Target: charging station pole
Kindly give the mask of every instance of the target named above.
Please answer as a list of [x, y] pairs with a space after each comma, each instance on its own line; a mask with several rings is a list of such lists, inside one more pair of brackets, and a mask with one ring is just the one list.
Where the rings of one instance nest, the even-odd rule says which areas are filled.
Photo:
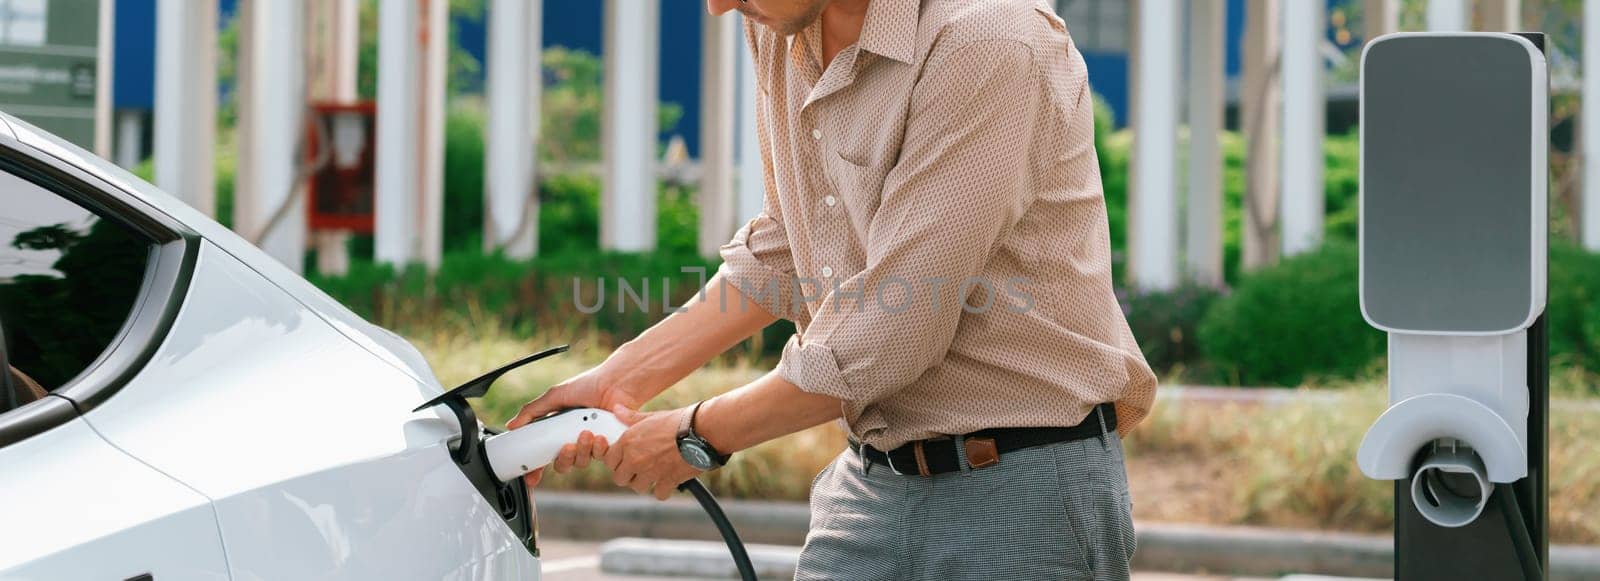
[[1376, 38], [1363, 53], [1361, 88], [1361, 309], [1369, 324], [1388, 332], [1390, 408], [1374, 423], [1362, 442], [1356, 461], [1367, 476], [1395, 482], [1395, 578], [1403, 581], [1461, 579], [1545, 579], [1548, 568], [1547, 527], [1548, 339], [1545, 320], [1547, 237], [1548, 78], [1543, 34], [1467, 33], [1402, 33]]

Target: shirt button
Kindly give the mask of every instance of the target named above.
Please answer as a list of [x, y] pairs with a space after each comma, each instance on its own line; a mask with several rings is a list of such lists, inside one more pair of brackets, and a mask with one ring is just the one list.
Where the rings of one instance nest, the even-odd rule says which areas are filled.
[[812, 137], [816, 140], [820, 140], [822, 136], [822, 132], [818, 129], [814, 128], [811, 133]]
[[826, 266], [821, 269], [821, 274], [825, 277], [832, 277], [834, 273], [833, 268]]
[[828, 195], [824, 197], [824, 202], [827, 206], [832, 207], [837, 204], [837, 199], [832, 195]]

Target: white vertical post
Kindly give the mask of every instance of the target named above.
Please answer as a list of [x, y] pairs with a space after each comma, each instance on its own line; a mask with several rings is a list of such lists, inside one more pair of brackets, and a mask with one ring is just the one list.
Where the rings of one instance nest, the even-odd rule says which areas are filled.
[[157, 0], [157, 33], [156, 98], [154, 126], [154, 176], [156, 185], [207, 215], [215, 215], [213, 152], [215, 139], [217, 6], [215, 1]]
[[643, 251], [654, 249], [656, 242], [656, 194], [655, 155], [657, 143], [658, 22], [659, 0], [606, 0], [604, 8], [604, 104], [602, 126], [603, 168], [601, 219], [601, 246], [608, 250]]
[[1484, 0], [1483, 12], [1484, 16], [1483, 30], [1498, 32], [1516, 32], [1522, 29], [1521, 17], [1522, 7], [1522, 0]]
[[536, 138], [539, 125], [541, 26], [542, 0], [493, 0], [489, 15], [489, 47], [486, 87], [487, 91], [485, 237], [485, 251], [501, 250], [512, 258], [530, 258], [536, 253], [538, 209], [536, 174]]
[[1324, 222], [1323, 149], [1325, 100], [1322, 81], [1323, 70], [1320, 46], [1324, 39], [1325, 3], [1291, 0], [1282, 5], [1283, 42], [1283, 135], [1281, 215], [1283, 255], [1287, 256], [1314, 249], [1320, 244]]
[[735, 73], [739, 22], [732, 16], [713, 16], [705, 12], [702, 16], [702, 76], [701, 99], [699, 207], [700, 212], [698, 247], [702, 256], [717, 256], [720, 246], [729, 240], [736, 228], [734, 180], [734, 123], [737, 112], [735, 105]]
[[1426, 26], [1429, 31], [1438, 31], [1445, 32], [1470, 30], [1470, 0], [1426, 0]]
[[97, 28], [96, 86], [94, 112], [95, 119], [94, 152], [100, 157], [109, 159], [113, 154], [112, 134], [113, 130], [112, 100], [114, 61], [114, 2], [110, 0], [98, 0]]
[[117, 128], [115, 162], [125, 169], [132, 169], [140, 163], [143, 157], [142, 144], [144, 125], [141, 114], [136, 111], [122, 111], [115, 115]]
[[1279, 57], [1278, 0], [1248, 0], [1247, 7], [1240, 103], [1241, 124], [1246, 142], [1245, 170], [1246, 176], [1241, 252], [1242, 266], [1251, 269], [1276, 263], [1279, 250], [1277, 221], [1279, 192], [1278, 168], [1281, 77], [1279, 73]]
[[739, 78], [737, 82], [738, 98], [738, 200], [737, 221], [741, 224], [752, 219], [762, 211], [765, 199], [765, 182], [763, 161], [761, 155], [757, 123], [758, 91], [752, 52], [742, 34], [743, 16], [739, 14], [736, 30], [740, 30], [738, 46], [738, 56]]
[[420, 232], [419, 260], [431, 271], [436, 270], [442, 261], [443, 235], [443, 164], [446, 79], [448, 74], [449, 34], [449, 0], [423, 0], [423, 62], [420, 92], [423, 124], [420, 133], [421, 154], [419, 167], [421, 207], [418, 228]]
[[378, 261], [403, 266], [418, 260], [418, 219], [421, 202], [418, 163], [420, 155], [419, 74], [421, 55], [416, 39], [421, 14], [417, 0], [390, 0], [379, 4], [379, 32], [377, 94], [375, 205], [375, 254]]
[[1198, 284], [1219, 287], [1223, 282], [1222, 155], [1220, 141], [1223, 131], [1224, 101], [1226, 0], [1193, 0], [1189, 12], [1189, 101], [1188, 105], [1189, 155], [1186, 243], [1187, 274]]
[[1368, 42], [1380, 36], [1398, 31], [1399, 25], [1400, 0], [1363, 0], [1364, 42]]
[[1579, 206], [1581, 218], [1580, 229], [1582, 245], [1592, 251], [1600, 251], [1600, 0], [1584, 0], [1582, 9], [1583, 35], [1581, 112], [1582, 188]]
[[1142, 5], [1137, 17], [1139, 58], [1135, 99], [1139, 112], [1135, 119], [1134, 150], [1137, 161], [1137, 189], [1131, 197], [1130, 213], [1135, 223], [1136, 238], [1132, 242], [1132, 272], [1135, 284], [1142, 289], [1161, 290], [1170, 289], [1178, 283], [1176, 178], [1177, 162], [1178, 80], [1180, 76], [1178, 49], [1180, 11]]
[[248, 130], [238, 133], [240, 171], [236, 176], [235, 227], [242, 235], [297, 273], [302, 271], [306, 244], [305, 201], [298, 191], [304, 185], [295, 181], [300, 160], [296, 154], [303, 129], [302, 114], [305, 106], [304, 39], [302, 34], [304, 19], [302, 0], [246, 0], [241, 8], [240, 63], [240, 126]]
[[[322, 28], [315, 32], [320, 38], [318, 45], [320, 50], [317, 60], [323, 68], [319, 72], [315, 97], [343, 103], [353, 103], [357, 97], [357, 66], [359, 47], [359, 0], [324, 0], [307, 7], [317, 11]], [[317, 272], [327, 275], [342, 275], [348, 271], [350, 260], [348, 249], [350, 232], [339, 230], [317, 232], [312, 238], [316, 249]]]
[[358, 70], [360, 39], [360, 0], [332, 0], [335, 4], [332, 45], [335, 55], [332, 60], [335, 66], [333, 89], [333, 98], [341, 102], [354, 102], [358, 96]]

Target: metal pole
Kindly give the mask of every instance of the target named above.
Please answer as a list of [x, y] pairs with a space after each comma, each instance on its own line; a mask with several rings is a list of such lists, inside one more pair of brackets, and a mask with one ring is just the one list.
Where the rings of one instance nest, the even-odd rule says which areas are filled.
[[1426, 23], [1428, 31], [1465, 31], [1470, 30], [1470, 11], [1469, 0], [1427, 0], [1426, 15]]
[[501, 250], [512, 258], [528, 258], [536, 253], [538, 208], [536, 174], [536, 135], [539, 127], [540, 15], [543, 0], [495, 0], [490, 8], [487, 92], [488, 121], [487, 126], [485, 225], [485, 251]]
[[735, 72], [739, 23], [733, 16], [712, 16], [707, 13], [702, 15], [702, 80], [701, 103], [699, 205], [700, 210], [698, 248], [702, 256], [716, 256], [720, 247], [730, 239], [736, 226], [734, 181], [735, 99]]
[[215, 138], [216, 85], [215, 57], [217, 10], [216, 1], [157, 0], [156, 93], [154, 128], [154, 176], [156, 185], [208, 216], [215, 216], [213, 153]]
[[1226, 1], [1222, 0], [1196, 0], [1190, 5], [1189, 24], [1189, 74], [1190, 84], [1188, 110], [1189, 141], [1186, 257], [1189, 277], [1198, 284], [1218, 287], [1223, 283], [1222, 238], [1222, 178], [1223, 160], [1220, 140], [1223, 130]]
[[1582, 245], [1592, 251], [1600, 251], [1600, 0], [1583, 0], [1582, 29], [1584, 37], [1582, 60], [1581, 122], [1582, 184], [1580, 207], [1581, 220], [1580, 229]]
[[[302, 272], [306, 238], [304, 199], [296, 194], [303, 184], [296, 183], [305, 104], [304, 43], [304, 6], [301, 0], [247, 0], [241, 10], [240, 77], [250, 77], [240, 84], [240, 125], [247, 129], [236, 136], [242, 150], [238, 162], [242, 170], [236, 177], [235, 228], [293, 271]], [[272, 224], [273, 217], [281, 215], [281, 220]]]
[[416, 43], [420, 14], [416, 0], [391, 0], [379, 3], [379, 37], [376, 138], [379, 144], [376, 151], [375, 252], [377, 261], [403, 266], [419, 259], [417, 221], [420, 197], [417, 163], [419, 157], [420, 119], [418, 111], [420, 97], [418, 67], [421, 55]]
[[1277, 224], [1279, 191], [1278, 139], [1281, 110], [1278, 106], [1281, 87], [1278, 29], [1279, 0], [1249, 0], [1247, 4], [1246, 35], [1244, 40], [1242, 86], [1240, 98], [1241, 121], [1247, 148], [1245, 160], [1246, 185], [1243, 217], [1242, 264], [1248, 269], [1270, 265], [1277, 261], [1279, 249]]
[[1325, 98], [1322, 85], [1323, 67], [1319, 50], [1325, 36], [1324, 27], [1326, 7], [1323, 3], [1292, 0], [1283, 4], [1282, 14], [1283, 38], [1283, 133], [1281, 218], [1283, 254], [1287, 256], [1314, 249], [1320, 244], [1324, 220], [1323, 151]]
[[604, 165], [602, 192], [601, 246], [609, 250], [644, 251], [654, 249], [656, 242], [656, 202], [655, 155], [657, 143], [657, 51], [659, 0], [606, 0], [604, 40], [604, 107], [602, 124]]
[[448, 0], [424, 0], [422, 83], [420, 88], [422, 124], [420, 133], [421, 153], [418, 175], [421, 201], [418, 229], [420, 233], [419, 260], [431, 271], [436, 270], [442, 261], [443, 237], [443, 163], [446, 78], [448, 71], [449, 35]]
[[1135, 154], [1138, 160], [1137, 177], [1138, 190], [1130, 198], [1130, 214], [1137, 223], [1137, 236], [1132, 247], [1134, 283], [1140, 288], [1158, 290], [1170, 289], [1178, 283], [1176, 182], [1177, 162], [1178, 81], [1180, 74], [1177, 42], [1181, 35], [1179, 11], [1142, 6], [1138, 15], [1139, 37], [1138, 91], [1135, 95], [1139, 113], [1135, 121]]
[[756, 83], [753, 56], [743, 34], [743, 16], [739, 15], [736, 28], [739, 32], [738, 49], [738, 146], [739, 167], [738, 174], [738, 201], [737, 222], [742, 223], [751, 220], [762, 211], [765, 198], [765, 172], [760, 150], [757, 122], [758, 90]]

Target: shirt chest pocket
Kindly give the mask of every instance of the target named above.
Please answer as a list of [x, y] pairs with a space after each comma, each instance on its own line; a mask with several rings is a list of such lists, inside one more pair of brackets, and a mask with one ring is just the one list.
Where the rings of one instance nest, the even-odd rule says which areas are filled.
[[822, 201], [825, 209], [840, 210], [848, 210], [853, 214], [864, 212], [870, 214], [879, 204], [888, 170], [887, 164], [875, 166], [858, 164], [847, 159], [837, 153], [828, 153], [826, 157], [825, 168], [835, 199], [831, 201], [825, 197]]

